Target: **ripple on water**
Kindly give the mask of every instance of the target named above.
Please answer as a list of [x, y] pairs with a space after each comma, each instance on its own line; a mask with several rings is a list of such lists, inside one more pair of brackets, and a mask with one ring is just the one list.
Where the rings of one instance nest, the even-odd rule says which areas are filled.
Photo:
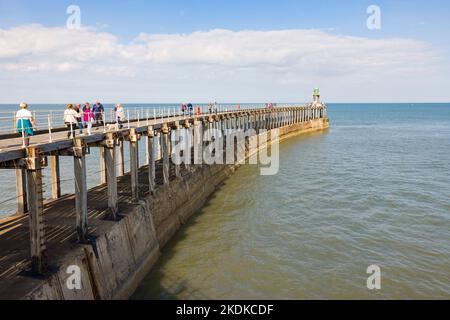
[[[164, 251], [160, 261], [143, 282], [134, 297], [140, 298], [305, 299], [311, 298], [328, 299], [395, 299], [450, 298], [450, 243], [448, 235], [450, 228], [450, 183], [448, 179], [450, 152], [450, 112], [440, 106], [408, 107], [409, 117], [405, 118], [404, 107], [375, 106], [371, 107], [342, 106], [330, 109], [332, 128], [326, 133], [297, 137], [284, 141], [280, 146], [281, 161], [279, 174], [269, 177], [259, 176], [258, 168], [245, 166], [229, 179], [209, 202], [207, 206], [178, 233]], [[377, 263], [382, 269], [382, 290], [377, 293], [366, 289], [366, 267]]]

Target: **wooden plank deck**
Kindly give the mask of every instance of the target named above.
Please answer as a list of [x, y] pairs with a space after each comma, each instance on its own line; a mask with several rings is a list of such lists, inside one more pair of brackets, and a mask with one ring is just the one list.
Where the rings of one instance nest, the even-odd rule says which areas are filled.
[[[29, 228], [28, 214], [0, 219], [0, 299], [16, 299], [21, 297], [15, 295], [23, 291], [23, 285], [31, 286], [35, 283], [31, 280], [38, 278], [32, 276], [29, 271], [31, 263], [30, 257]], [[47, 261], [50, 273], [58, 266], [58, 262], [74, 247], [78, 245], [78, 241], [75, 226], [76, 219], [75, 212], [75, 197], [72, 193], [59, 199], [46, 202], [44, 206], [45, 234], [47, 253]], [[116, 222], [105, 219], [108, 211], [107, 188], [105, 184], [90, 189], [88, 193], [88, 205], [89, 235], [94, 236], [102, 234]], [[136, 204], [131, 203], [131, 181], [129, 173], [124, 176], [118, 178], [119, 215], [127, 215]], [[140, 197], [148, 196], [148, 173], [147, 166], [140, 167], [139, 178], [139, 191]], [[156, 167], [156, 185], [163, 185], [162, 164], [159, 160]], [[171, 165], [171, 179], [175, 179], [175, 168]], [[182, 169], [182, 175], [187, 173]], [[28, 281], [22, 281], [25, 277]]]

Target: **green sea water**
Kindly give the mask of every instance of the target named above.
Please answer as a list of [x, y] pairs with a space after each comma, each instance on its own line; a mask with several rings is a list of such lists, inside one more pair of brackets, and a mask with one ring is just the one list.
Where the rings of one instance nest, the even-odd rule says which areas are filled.
[[[261, 177], [258, 166], [243, 166], [211, 197], [206, 206], [190, 220], [162, 251], [161, 259], [143, 281], [133, 297], [137, 299], [368, 299], [450, 299], [450, 104], [333, 104], [328, 106], [331, 127], [328, 131], [290, 138], [280, 144], [280, 169], [278, 175]], [[378, 265], [381, 269], [381, 290], [368, 290], [366, 283], [369, 276], [366, 272], [369, 265]]]

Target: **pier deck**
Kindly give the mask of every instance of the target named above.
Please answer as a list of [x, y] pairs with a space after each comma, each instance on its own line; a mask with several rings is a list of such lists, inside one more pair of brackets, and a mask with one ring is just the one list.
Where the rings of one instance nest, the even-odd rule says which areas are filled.
[[[139, 207], [139, 200], [158, 191], [159, 186], [169, 187], [175, 178], [191, 177], [196, 167], [192, 164], [173, 164], [170, 133], [180, 134], [183, 129], [193, 144], [185, 147], [192, 161], [196, 156], [196, 140], [206, 148], [210, 142], [203, 140], [202, 129], [216, 128], [224, 134], [231, 134], [236, 131], [250, 131], [252, 136], [260, 135], [262, 129], [271, 132], [264, 143], [271, 143], [273, 133], [286, 128], [284, 132], [320, 129], [328, 127], [325, 104], [282, 108], [229, 111], [217, 114], [206, 114], [190, 117], [178, 116], [162, 119], [151, 119], [132, 122], [123, 129], [100, 127], [93, 130], [92, 135], [77, 136], [73, 139], [67, 139], [67, 131], [53, 133], [51, 142], [49, 134], [42, 133], [32, 137], [30, 147], [22, 148], [23, 138], [0, 139], [0, 169], [16, 170], [16, 186], [18, 197], [18, 215], [0, 219], [0, 298], [15, 299], [24, 297], [23, 292], [30, 292], [39, 283], [55, 274], [68, 255], [82, 244], [90, 244], [97, 236], [103, 236], [125, 217]], [[75, 194], [61, 195], [59, 171], [59, 157], [71, 157], [74, 161]], [[100, 186], [87, 190], [86, 161], [90, 148], [100, 148]], [[51, 163], [52, 199], [43, 199], [42, 170]], [[202, 182], [194, 175], [193, 183], [203, 198], [216, 188], [207, 184], [215, 179], [207, 175]], [[248, 150], [249, 140], [244, 140], [235, 145], [235, 139], [223, 140], [224, 145], [233, 144], [233, 165], [237, 164], [237, 150]], [[139, 165], [138, 143], [141, 139], [146, 145], [146, 166]], [[164, 202], [159, 202], [157, 206], [169, 204], [170, 210], [178, 210], [176, 199], [167, 194]], [[129, 172], [125, 173], [124, 158], [124, 142], [129, 144], [130, 159]], [[197, 207], [195, 202], [186, 212], [193, 212]], [[189, 198], [193, 195], [189, 193], [180, 196]], [[170, 231], [177, 226], [168, 224]], [[156, 150], [161, 150], [160, 157]], [[158, 240], [165, 242], [166, 238]]]

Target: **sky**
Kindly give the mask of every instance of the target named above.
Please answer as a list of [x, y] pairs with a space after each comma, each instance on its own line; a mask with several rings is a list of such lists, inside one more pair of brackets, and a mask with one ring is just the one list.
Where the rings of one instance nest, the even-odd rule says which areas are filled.
[[[61, 103], [100, 100], [105, 102], [142, 103], [203, 102], [303, 102], [311, 100], [312, 88], [319, 87], [326, 102], [450, 102], [450, 1], [387, 0], [325, 0], [313, 1], [277, 0], [242, 0], [100, 1], [0, 0], [0, 103]], [[368, 28], [367, 20], [373, 21], [373, 12], [366, 12], [372, 4], [380, 9], [379, 29]], [[80, 10], [79, 19], [66, 9], [75, 4]], [[80, 20], [79, 28], [73, 24]]]

